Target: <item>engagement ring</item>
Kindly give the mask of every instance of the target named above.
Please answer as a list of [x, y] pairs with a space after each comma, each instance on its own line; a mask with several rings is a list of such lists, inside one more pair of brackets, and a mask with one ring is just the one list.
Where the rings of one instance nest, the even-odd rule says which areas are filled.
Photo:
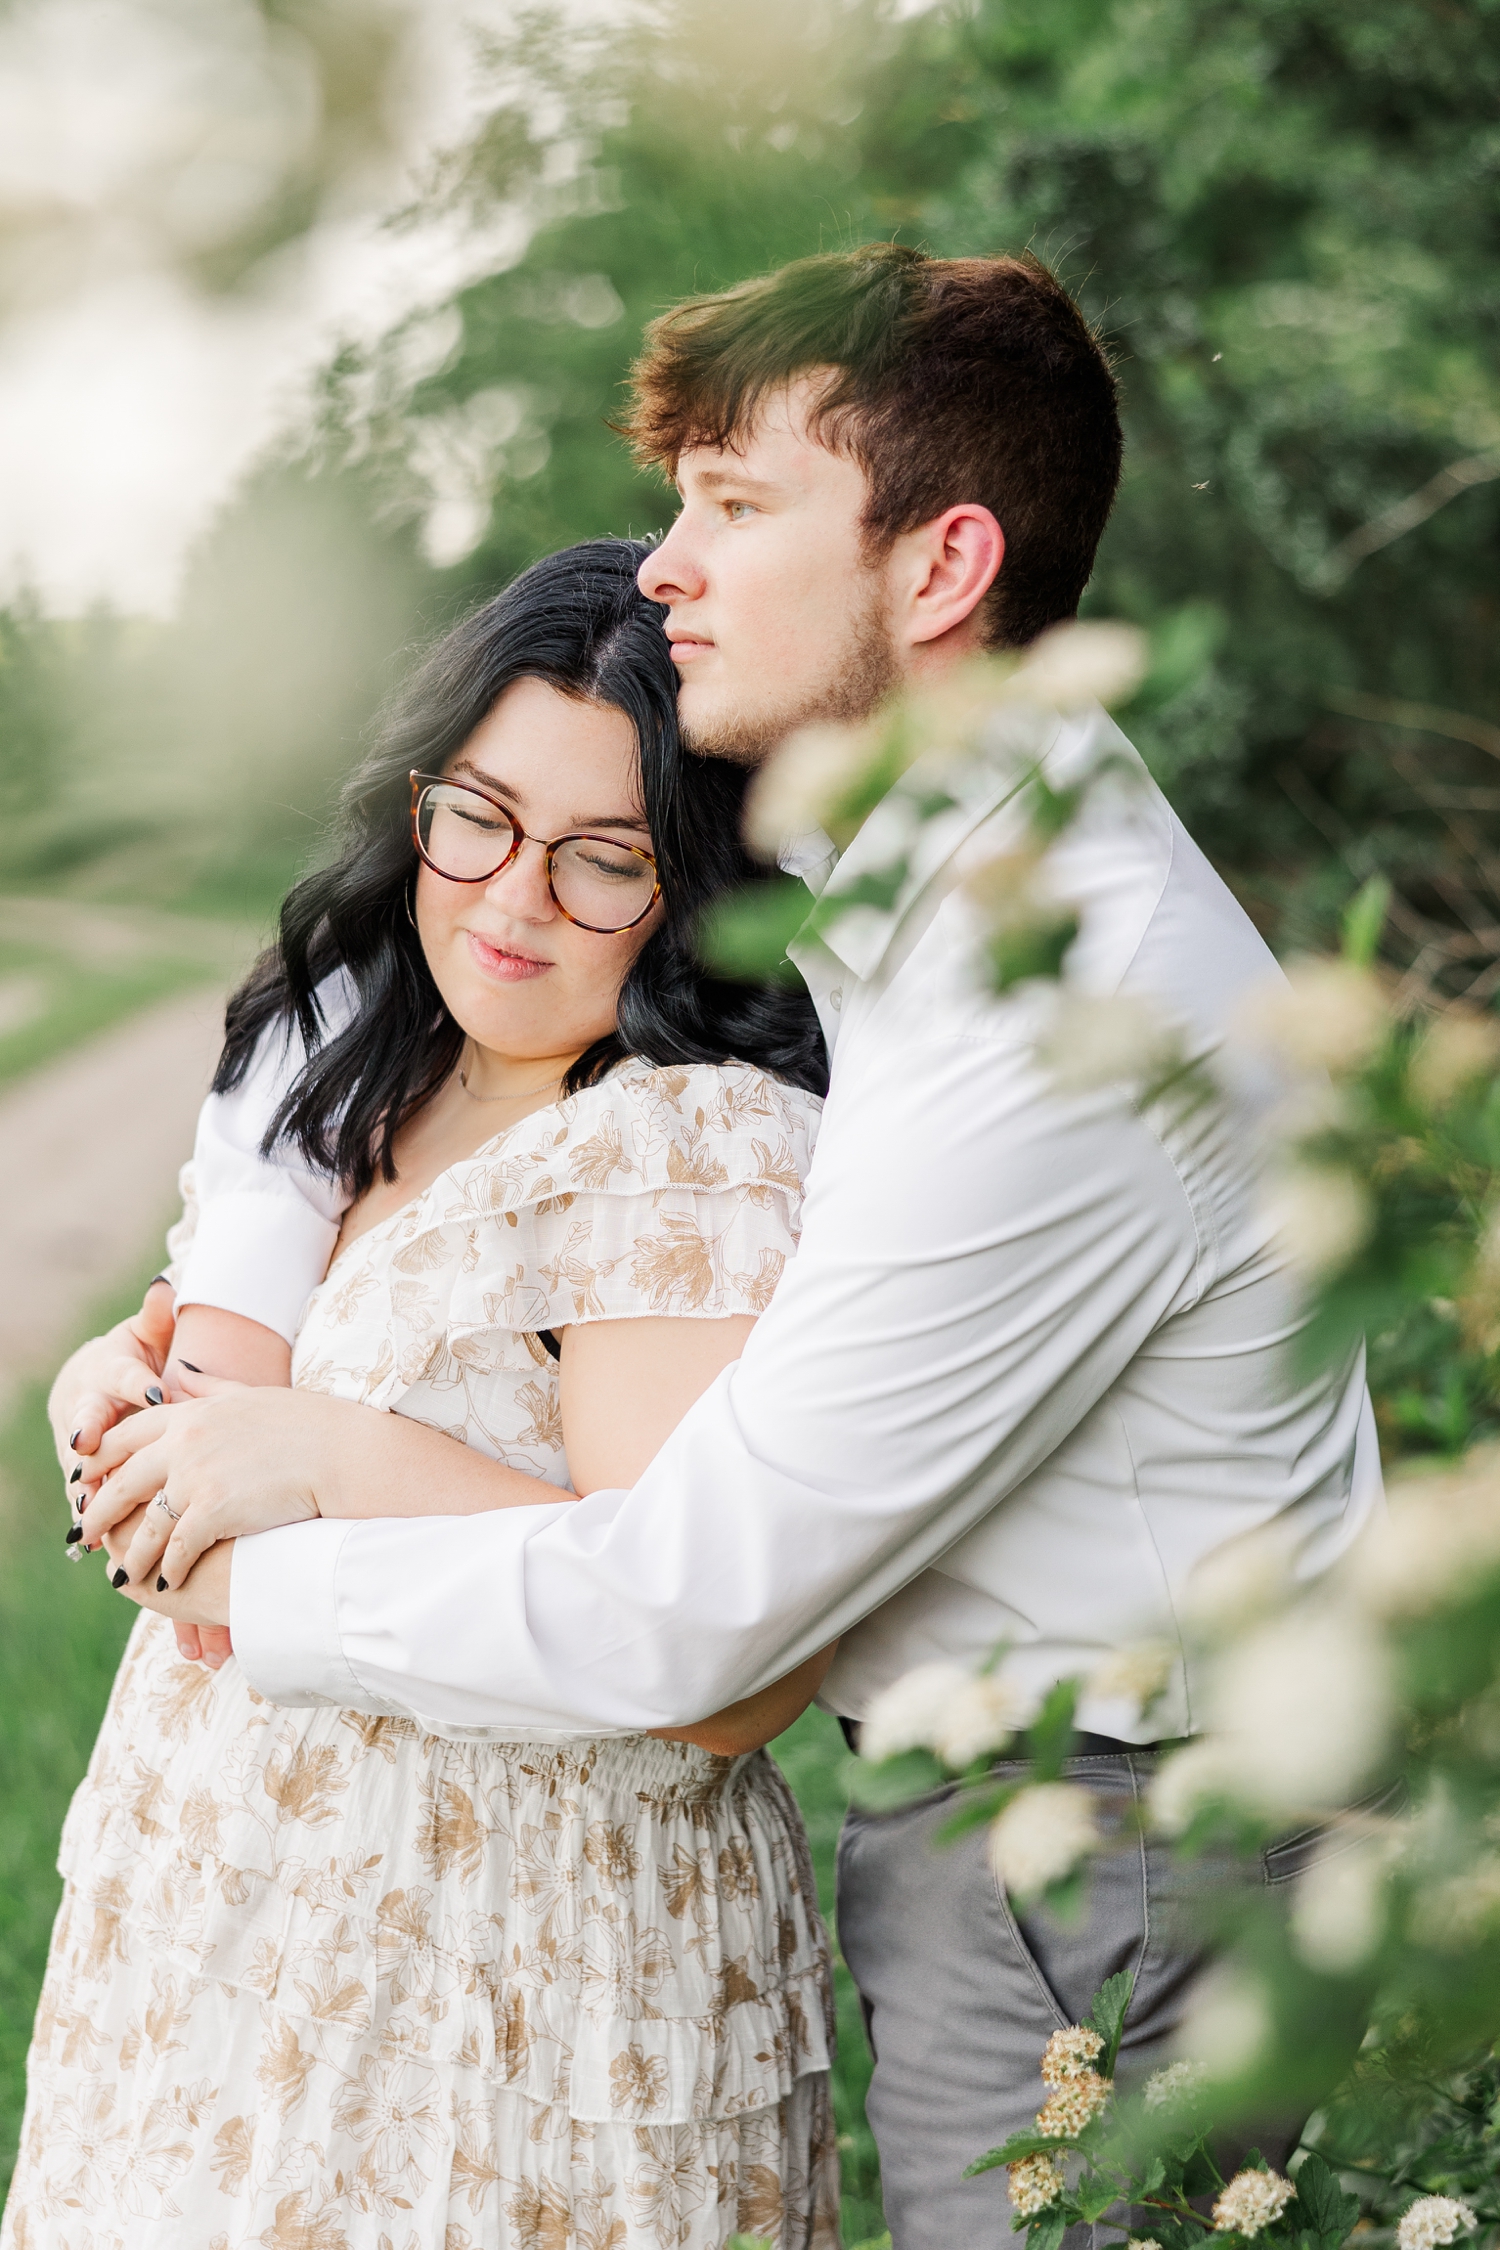
[[181, 1520], [178, 1512], [171, 1507], [165, 1488], [156, 1497], [156, 1504], [162, 1508], [175, 1523]]

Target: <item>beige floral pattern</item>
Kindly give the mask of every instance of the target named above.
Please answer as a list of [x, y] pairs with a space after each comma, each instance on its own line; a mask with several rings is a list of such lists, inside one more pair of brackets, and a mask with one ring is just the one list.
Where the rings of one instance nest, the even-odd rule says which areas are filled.
[[[404, 1718], [268, 1706], [230, 1663], [216, 1675], [180, 1662], [165, 1622], [140, 1618], [60, 1852], [65, 1888], [35, 2033], [22, 2152], [0, 2239], [3, 2250], [536, 2250], [709, 2250], [746, 2231], [788, 2250], [834, 2250], [838, 2183], [826, 2080], [831, 2038], [828, 1967], [801, 1823], [776, 1767], [762, 1752], [735, 1761], [642, 1737], [514, 1742], [484, 1729], [425, 1734]], [[343, 1254], [310, 1304], [294, 1357], [294, 1381], [423, 1419], [565, 1488], [556, 1370], [536, 1334], [584, 1318], [760, 1310], [793, 1248], [818, 1105], [747, 1067], [651, 1071], [632, 1065], [489, 1145]]]

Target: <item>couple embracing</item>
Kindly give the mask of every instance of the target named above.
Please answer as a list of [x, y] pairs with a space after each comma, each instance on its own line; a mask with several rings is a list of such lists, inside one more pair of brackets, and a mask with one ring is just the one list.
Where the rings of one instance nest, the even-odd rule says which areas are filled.
[[[66, 1883], [38, 2022], [5, 2250], [662, 2250], [707, 2250], [743, 2233], [795, 2250], [838, 2242], [828, 1961], [799, 1816], [764, 1746], [817, 1696], [852, 1737], [881, 1689], [930, 1658], [982, 1662], [1000, 1641], [1033, 1691], [1173, 1622], [1176, 1592], [1206, 1554], [1278, 1517], [1319, 1565], [1351, 1539], [1372, 1493], [1362, 1368], [1293, 1386], [1283, 1359], [1296, 1301], [1256, 1211], [1254, 1085], [1173, 1126], [1116, 1092], [1059, 1092], [1011, 1011], [975, 991], [951, 859], [1009, 836], [1015, 778], [997, 772], [895, 926], [798, 939], [799, 988], [729, 983], [702, 967], [693, 936], [703, 909], [752, 874], [739, 837], [747, 775], [799, 723], [859, 716], [988, 645], [1019, 646], [1077, 611], [1120, 470], [1115, 382], [1075, 305], [1033, 261], [939, 261], [885, 246], [812, 261], [662, 317], [634, 374], [633, 440], [674, 476], [683, 506], [660, 545], [598, 540], [538, 564], [428, 655], [349, 788], [341, 852], [290, 893], [276, 943], [235, 998], [167, 1275], [133, 1322], [75, 1354], [53, 1395], [82, 1549], [98, 1546], [142, 1614], [62, 1844]], [[1065, 1927], [1003, 1895], [977, 1838], [938, 1850], [942, 1797], [888, 1815], [851, 1814], [840, 1848], [839, 1929], [876, 2055], [870, 2102], [895, 2250], [980, 2250], [1009, 2231], [1001, 2176], [961, 2172], [1036, 2108], [1039, 2050], [1116, 1969], [1137, 1974], [1121, 2070], [1161, 2059], [1204, 1959], [1175, 1905], [1190, 1877], [1147, 1840], [1095, 1863], [1084, 1919]], [[1244, 988], [1274, 972], [1260, 939], [1149, 785], [1082, 870], [1085, 943], [1101, 990], [1149, 992], [1208, 1055]], [[1118, 1814], [1196, 1715], [1185, 1659], [1149, 1724], [1085, 1704], [1073, 1770]], [[856, 883], [862, 856], [807, 838], [786, 859], [815, 888]], [[1099, 711], [1063, 724], [1061, 755], [1113, 730]]]

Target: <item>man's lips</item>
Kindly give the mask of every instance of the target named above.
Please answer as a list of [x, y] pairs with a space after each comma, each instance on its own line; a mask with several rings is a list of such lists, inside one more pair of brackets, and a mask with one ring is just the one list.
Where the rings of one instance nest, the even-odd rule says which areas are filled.
[[528, 981], [548, 970], [552, 964], [546, 960], [496, 941], [488, 940], [471, 930], [465, 933], [472, 958], [483, 973], [493, 980], [508, 983]]
[[673, 635], [668, 633], [672, 660], [679, 665], [690, 663], [713, 651], [715, 645], [711, 640], [687, 635]]

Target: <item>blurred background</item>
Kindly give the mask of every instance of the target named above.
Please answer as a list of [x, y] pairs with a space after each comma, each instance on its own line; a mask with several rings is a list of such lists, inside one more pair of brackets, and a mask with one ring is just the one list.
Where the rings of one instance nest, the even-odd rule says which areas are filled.
[[[66, 1572], [36, 1383], [71, 1340], [150, 1273], [227, 986], [310, 853], [373, 712], [414, 647], [541, 552], [597, 532], [650, 533], [671, 519], [670, 491], [637, 471], [609, 426], [644, 322], [671, 301], [816, 250], [893, 236], [945, 254], [1033, 248], [1064, 276], [1110, 343], [1125, 391], [1126, 479], [1085, 607], [1153, 627], [1173, 659], [1139, 744], [1182, 815], [1280, 951], [1319, 943], [1372, 872], [1391, 880], [1390, 963], [1412, 987], [1489, 1002], [1500, 975], [1500, 15], [1489, 0], [978, 0], [930, 7], [897, 0], [668, 0], [529, 8], [466, 0], [11, 0], [0, 12], [0, 1128], [5, 1510], [15, 1562], [0, 1594], [0, 2131], [13, 2146], [29, 2017], [55, 1895], [50, 1855], [128, 1620], [87, 1572]], [[881, 2228], [857, 2022], [847, 2004], [842, 2106], [852, 2245]], [[826, 1863], [838, 1814], [837, 1749], [814, 1714], [784, 1747]]]

